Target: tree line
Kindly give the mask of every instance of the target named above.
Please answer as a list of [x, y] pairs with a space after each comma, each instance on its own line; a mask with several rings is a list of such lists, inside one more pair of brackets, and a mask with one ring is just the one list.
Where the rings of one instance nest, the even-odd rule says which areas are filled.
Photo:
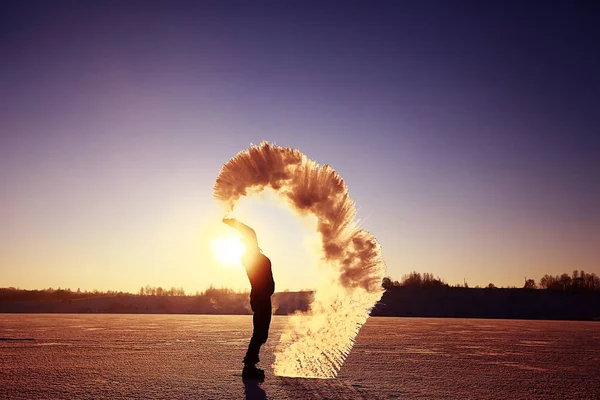
[[81, 289], [73, 290], [69, 288], [50, 288], [38, 290], [30, 290], [11, 287], [7, 288], [0, 288], [0, 301], [59, 301], [106, 297], [148, 296], [159, 297], [203, 297], [201, 296], [215, 297], [224, 296], [237, 293], [247, 293], [225, 288], [217, 288], [212, 285], [204, 291], [197, 291], [194, 293], [186, 293], [182, 287], [176, 288], [177, 287], [166, 288], [147, 285], [141, 287], [137, 293], [110, 290], [106, 291], [95, 290], [87, 291], [89, 290], [82, 291]]
[[148, 285], [142, 286], [138, 292], [138, 295], [143, 296], [186, 296], [184, 289], [180, 287], [178, 288], [173, 287], [169, 289], [163, 288], [160, 286], [156, 287], [152, 287]]
[[184, 297], [213, 296], [211, 297], [220, 296], [224, 296], [234, 294], [246, 293], [247, 291], [239, 291], [227, 288], [217, 288], [211, 285], [205, 291], [197, 291], [193, 294], [187, 294], [184, 289], [180, 287], [178, 288], [173, 287], [170, 289], [165, 289], [161, 287], [152, 287], [148, 285], [141, 287], [137, 294], [141, 296], [157, 296], [180, 297]]
[[[99, 297], [132, 296], [177, 297], [222, 297], [234, 294], [247, 294], [247, 291], [238, 291], [226, 288], [217, 288], [212, 285], [204, 291], [197, 291], [193, 293], [186, 293], [182, 287], [163, 288], [147, 285], [141, 287], [137, 293], [110, 290], [106, 291], [95, 290], [85, 291], [78, 289], [74, 291], [69, 288], [50, 288], [38, 290], [28, 290], [11, 287], [7, 288], [0, 288], [0, 301], [60, 301]], [[525, 279], [524, 285], [519, 288], [528, 289], [540, 289], [558, 292], [600, 292], [600, 278], [596, 274], [576, 270], [571, 274], [564, 273], [556, 276], [546, 274], [537, 282], [533, 279]], [[382, 285], [384, 289], [389, 290], [395, 287], [406, 287], [439, 288], [449, 287], [470, 288], [467, 282], [451, 286], [442, 279], [430, 273], [420, 273], [415, 271], [403, 276], [400, 281], [394, 280], [388, 276], [383, 278]], [[484, 289], [494, 289], [498, 287], [490, 282]], [[518, 289], [518, 287], [509, 287], [509, 289]], [[474, 286], [479, 290], [480, 286]]]
[[73, 300], [77, 299], [101, 297], [114, 296], [127, 296], [132, 294], [120, 291], [101, 291], [99, 290], [83, 291], [78, 288], [75, 292], [69, 288], [50, 288], [38, 290], [30, 290], [11, 287], [7, 288], [0, 288], [0, 300], [11, 301], [52, 301]]
[[[520, 288], [527, 289], [543, 289], [552, 291], [573, 292], [600, 292], [600, 278], [594, 273], [587, 273], [583, 271], [574, 270], [570, 276], [568, 273], [554, 276], [546, 274], [537, 282], [533, 279], [529, 279], [525, 278], [524, 285]], [[469, 288], [468, 282], [464, 281], [464, 283], [451, 286], [442, 279], [430, 273], [420, 273], [415, 271], [404, 275], [400, 281], [395, 281], [389, 276], [383, 278], [382, 285], [384, 289], [388, 290], [394, 287], [414, 287], [431, 288], [454, 287]], [[499, 288], [495, 284], [490, 283], [484, 288], [491, 289]], [[514, 286], [509, 289], [519, 289]], [[474, 288], [481, 288], [479, 285]]]

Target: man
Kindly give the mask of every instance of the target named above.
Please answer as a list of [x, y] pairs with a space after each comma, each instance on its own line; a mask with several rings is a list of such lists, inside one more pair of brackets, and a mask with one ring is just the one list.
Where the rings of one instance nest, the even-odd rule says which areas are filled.
[[275, 286], [271, 268], [271, 262], [266, 256], [262, 254], [258, 246], [257, 237], [255, 231], [251, 228], [235, 219], [224, 218], [223, 222], [239, 231], [243, 236], [242, 241], [245, 246], [245, 252], [242, 261], [242, 263], [247, 273], [251, 286], [250, 301], [251, 308], [253, 312], [253, 333], [244, 361], [244, 367], [242, 373], [243, 378], [264, 378], [264, 371], [255, 366], [259, 361], [259, 353], [261, 345], [265, 343], [268, 337], [272, 309], [271, 302], [271, 296], [274, 292]]

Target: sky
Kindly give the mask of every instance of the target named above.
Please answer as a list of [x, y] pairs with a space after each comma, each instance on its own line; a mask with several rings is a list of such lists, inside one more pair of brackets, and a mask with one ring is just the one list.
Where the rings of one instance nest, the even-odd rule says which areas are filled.
[[[223, 215], [211, 192], [220, 167], [239, 151], [264, 140], [299, 149], [313, 160], [331, 165], [344, 179], [357, 206], [360, 224], [380, 241], [389, 274], [395, 280], [412, 271], [431, 272], [452, 284], [522, 286], [524, 279], [577, 270], [600, 273], [600, 27], [600, 8], [593, 2], [410, 2], [287, 2], [6, 1], [0, 7], [0, 287], [90, 289], [136, 291], [143, 285], [183, 288], [191, 293], [211, 285], [244, 289], [250, 287], [243, 270], [218, 265], [209, 251], [212, 238], [232, 233], [219, 221]], [[315, 245], [314, 225], [292, 214], [270, 194], [241, 201], [238, 217], [256, 229], [262, 250], [271, 258], [278, 290], [312, 288], [320, 275], [310, 248]]]

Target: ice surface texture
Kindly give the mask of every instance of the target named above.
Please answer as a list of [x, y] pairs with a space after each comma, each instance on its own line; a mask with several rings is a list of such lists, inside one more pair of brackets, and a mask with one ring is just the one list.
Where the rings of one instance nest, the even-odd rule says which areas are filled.
[[312, 215], [316, 217], [316, 228], [320, 235], [322, 243], [320, 256], [327, 275], [315, 292], [314, 300], [307, 312], [294, 315], [283, 334], [275, 355], [274, 371], [279, 376], [334, 378], [352, 347], [359, 329], [366, 321], [372, 308], [382, 295], [381, 281], [385, 273], [385, 266], [379, 245], [373, 236], [358, 226], [355, 217], [356, 211], [343, 179], [328, 165], [320, 165], [297, 150], [273, 145], [264, 142], [239, 153], [222, 167], [214, 186], [214, 196], [226, 207], [226, 215], [232, 212], [240, 198], [271, 188], [287, 202], [291, 210], [302, 215]]
[[45, 399], [95, 400], [99, 399], [268, 400], [441, 399], [475, 399], [480, 400], [515, 399], [532, 400], [597, 399], [600, 391], [600, 323], [596, 322], [371, 317], [361, 329], [351, 353], [345, 362], [336, 379], [310, 379], [273, 376], [272, 363], [278, 338], [289, 322], [290, 316], [273, 316], [272, 337], [266, 344], [261, 359], [265, 366], [266, 380], [259, 386], [245, 386], [241, 378], [242, 361], [252, 329], [252, 317], [247, 315], [138, 315], [112, 314], [0, 314], [0, 337], [36, 338], [32, 341], [0, 341], [0, 399], [20, 400]]

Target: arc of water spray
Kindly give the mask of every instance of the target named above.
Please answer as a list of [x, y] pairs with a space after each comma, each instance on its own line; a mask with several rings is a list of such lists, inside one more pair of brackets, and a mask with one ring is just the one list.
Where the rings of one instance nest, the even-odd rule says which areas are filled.
[[381, 297], [383, 292], [381, 282], [385, 273], [385, 265], [379, 244], [372, 235], [359, 227], [355, 219], [356, 211], [343, 179], [328, 165], [320, 165], [296, 149], [280, 147], [264, 142], [239, 153], [223, 166], [214, 184], [214, 197], [226, 206], [227, 214], [233, 210], [241, 197], [257, 193], [269, 187], [286, 200], [291, 209], [301, 214], [313, 214], [317, 219], [317, 227], [322, 243], [323, 262], [332, 279], [325, 279], [315, 292], [314, 299], [307, 312], [293, 315], [281, 338], [275, 353], [274, 371], [276, 375], [286, 376], [332, 378], [336, 376], [353, 345], [360, 328], [366, 321], [372, 308]]

